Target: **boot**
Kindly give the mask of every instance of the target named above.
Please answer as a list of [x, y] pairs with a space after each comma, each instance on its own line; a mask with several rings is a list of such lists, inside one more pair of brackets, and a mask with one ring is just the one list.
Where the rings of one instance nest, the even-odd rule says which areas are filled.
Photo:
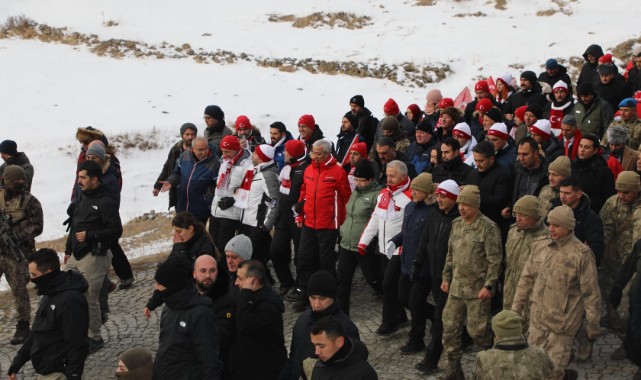
[[14, 345], [23, 344], [25, 340], [26, 340], [30, 333], [30, 328], [29, 321], [19, 321], [16, 326], [16, 331], [14, 335], [10, 340], [10, 344]]
[[431, 356], [426, 355], [424, 359], [422, 361], [415, 365], [415, 368], [424, 374], [429, 374], [438, 371], [438, 360], [434, 360]]
[[565, 369], [564, 370], [564, 375], [563, 380], [577, 380], [578, 378], [578, 373], [576, 370], [568, 368], [567, 368]]
[[461, 366], [460, 360], [452, 360], [448, 359], [448, 367], [444, 375], [439, 380], [464, 380], [465, 378], [464, 373]]
[[591, 358], [593, 347], [594, 342], [592, 341], [583, 342], [579, 341], [580, 343], [577, 351], [576, 360], [578, 363], [587, 361]]

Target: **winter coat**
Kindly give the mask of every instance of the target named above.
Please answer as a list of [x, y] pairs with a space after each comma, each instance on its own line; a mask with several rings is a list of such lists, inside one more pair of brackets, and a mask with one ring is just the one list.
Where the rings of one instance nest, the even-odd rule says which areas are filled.
[[233, 131], [223, 123], [221, 123], [211, 128], [207, 127], [204, 132], [204, 136], [208, 141], [210, 145], [216, 148], [215, 152], [221, 152], [219, 148], [221, 140], [225, 137], [233, 134]]
[[241, 211], [238, 207], [233, 206], [225, 210], [223, 210], [217, 205], [221, 198], [226, 197], [232, 197], [243, 181], [246, 171], [252, 164], [251, 156], [247, 150], [241, 149], [241, 155], [236, 161], [231, 168], [228, 185], [223, 187], [222, 180], [222, 176], [226, 176], [226, 172], [222, 172], [225, 167], [223, 158], [221, 158], [216, 181], [216, 188], [211, 206], [211, 215], [217, 218], [222, 218], [234, 220], [240, 220], [241, 215]]
[[327, 362], [317, 361], [313, 369], [312, 376], [312, 380], [378, 380], [377, 373], [367, 361], [368, 355], [368, 351], [365, 345], [359, 340], [345, 336], [345, 345], [330, 358]]
[[544, 157], [546, 161], [550, 163], [560, 156], [564, 155], [564, 146], [560, 143], [558, 139], [553, 136], [551, 136], [548, 140], [544, 141], [540, 144], [540, 147], [543, 152], [542, 156]]
[[[410, 202], [405, 208], [401, 231], [391, 239], [397, 247], [403, 247], [400, 255], [401, 261], [401, 271], [403, 274], [410, 275], [413, 264], [416, 258], [421, 238], [421, 234], [429, 221], [429, 214], [434, 206], [426, 204], [425, 202]], [[420, 277], [429, 278], [429, 270], [427, 262], [422, 262], [420, 273]]]
[[549, 103], [543, 108], [543, 118], [549, 120], [551, 125], [552, 131], [554, 134], [553, 138], [560, 136], [561, 122], [564, 116], [574, 114], [574, 99], [569, 95], [564, 102], [560, 103], [553, 100]]
[[636, 67], [634, 67], [628, 71], [628, 77], [627, 82], [630, 87], [630, 90], [633, 95], [636, 92], [641, 90], [641, 70], [639, 70], [639, 68], [635, 66]]
[[580, 101], [577, 102], [574, 107], [574, 116], [582, 135], [593, 134], [599, 137], [603, 136], [607, 127], [613, 119], [614, 115], [612, 108], [609, 103], [602, 99], [596, 94], [594, 98], [589, 104], [585, 104]]
[[596, 336], [600, 332], [601, 300], [594, 257], [589, 248], [578, 240], [574, 235], [570, 234], [564, 238], [554, 241], [549, 238], [544, 238], [533, 242], [530, 256], [523, 269], [511, 309], [523, 316], [524, 305], [530, 302], [530, 325], [542, 330], [570, 336], [575, 336], [585, 315], [588, 334]]
[[460, 216], [456, 203], [447, 214], [434, 205], [428, 217], [429, 222], [425, 225], [415, 260], [420, 263], [428, 263], [430, 277], [440, 283], [442, 279], [442, 274], [446, 259], [449, 239], [453, 221]]
[[[593, 44], [588, 47], [582, 55], [585, 61], [585, 62], [581, 69], [577, 82], [577, 88], [584, 82], [590, 83], [594, 83], [600, 79], [597, 72], [598, 65], [598, 58], [602, 57], [604, 53], [602, 49], [599, 45]], [[589, 55], [594, 56], [597, 60], [595, 63], [590, 63], [587, 57]]]
[[203, 221], [209, 218], [211, 205], [219, 167], [219, 163], [215, 155], [211, 145], [209, 157], [197, 162], [192, 150], [183, 152], [172, 173], [167, 180], [171, 185], [177, 189], [177, 200], [176, 211], [187, 211], [191, 213], [199, 220]]
[[339, 303], [334, 301], [328, 308], [321, 312], [314, 312], [311, 308], [307, 308], [298, 318], [293, 328], [292, 335], [289, 358], [285, 366], [278, 377], [279, 380], [297, 380], [303, 375], [303, 361], [310, 357], [315, 358], [315, 349], [311, 342], [310, 335], [311, 329], [314, 323], [319, 320], [330, 315], [335, 317], [342, 325], [345, 336], [356, 339], [360, 339], [359, 331], [357, 327], [341, 309]]
[[279, 179], [280, 183], [279, 188], [279, 195], [276, 210], [276, 223], [282, 220], [292, 220], [294, 217], [292, 208], [298, 201], [300, 197], [300, 193], [304, 179], [304, 173], [310, 162], [309, 158], [305, 157], [304, 159], [300, 160], [293, 164], [286, 165], [279, 173]]
[[473, 380], [517, 379], [522, 380], [534, 380], [547, 379], [553, 373], [554, 365], [548, 354], [541, 348], [534, 346], [529, 346], [524, 336], [517, 336], [515, 337], [496, 337], [493, 348], [477, 353], [473, 374]]
[[[95, 189], [82, 191], [80, 195], [70, 206], [67, 212], [72, 215], [70, 232], [68, 236], [66, 254], [73, 254], [76, 260], [80, 260], [89, 253], [93, 255], [104, 255], [109, 247], [116, 242], [122, 233], [122, 226], [120, 216], [117, 208], [106, 186], [102, 184]], [[76, 232], [80, 232], [86, 230], [86, 240], [80, 243], [75, 237]]]
[[[599, 267], [604, 247], [604, 233], [602, 221], [598, 214], [590, 208], [590, 199], [584, 194], [581, 198], [577, 207], [573, 210], [575, 221], [574, 236], [580, 241], [589, 247], [593, 254]], [[557, 198], [551, 202], [553, 208], [557, 207], [561, 205], [560, 199]]]
[[541, 158], [541, 163], [539, 167], [535, 169], [529, 170], [522, 166], [521, 162], [517, 162], [514, 167], [514, 183], [512, 197], [512, 206], [521, 197], [524, 195], [532, 195], [537, 196], [542, 188], [548, 183], [547, 170], [548, 165], [547, 161]]
[[236, 339], [234, 353], [234, 372], [232, 379], [240, 380], [253, 379], [263, 379], [267, 380], [276, 379], [287, 361], [287, 352], [285, 346], [283, 328], [283, 319], [284, 305], [282, 300], [271, 287], [264, 287], [254, 292], [247, 289], [241, 289], [238, 296], [236, 322]]
[[641, 197], [638, 197], [632, 202], [625, 204], [621, 201], [618, 195], [613, 195], [606, 201], [599, 214], [603, 225], [604, 248], [603, 257], [603, 261], [607, 261], [617, 266], [625, 262], [632, 250], [635, 241], [633, 239], [633, 231], [634, 227], [633, 216], [634, 211], [641, 206]]
[[342, 167], [338, 165], [335, 159], [331, 156], [325, 163], [312, 162], [305, 170], [304, 175], [304, 179], [300, 194], [299, 202], [304, 201], [303, 211], [304, 225], [313, 229], [337, 229], [341, 226], [345, 219], [345, 206], [351, 194], [351, 190], [348, 182], [347, 175]]
[[517, 149], [513, 141], [510, 139], [505, 147], [499, 151], [496, 152], [495, 157], [495, 162], [501, 165], [507, 169], [508, 169], [511, 173], [517, 160]]
[[248, 207], [241, 212], [241, 224], [257, 227], [264, 226], [269, 230], [274, 226], [276, 214], [274, 211], [278, 202], [279, 192], [278, 170], [275, 163], [272, 161], [267, 163], [263, 163], [253, 168], [254, 174], [248, 196]]
[[34, 370], [39, 374], [45, 375], [56, 372], [64, 373], [68, 379], [80, 379], [82, 375], [86, 358], [88, 354], [87, 332], [89, 321], [88, 305], [84, 294], [88, 288], [87, 282], [80, 273], [73, 271], [55, 271], [42, 276], [52, 276], [51, 280], [46, 286], [37, 289], [39, 295], [43, 296], [39, 303], [31, 329], [31, 333], [17, 353], [9, 369], [9, 373], [17, 373], [27, 361], [31, 360]]
[[322, 131], [318, 125], [315, 125], [315, 128], [314, 128], [310, 137], [308, 140], [303, 140], [299, 135], [298, 139], [304, 142], [306, 146], [307, 150], [308, 153], [313, 151], [313, 143], [319, 140], [324, 139], [324, 136]]
[[375, 136], [377, 132], [379, 120], [373, 116], [370, 110], [364, 107], [361, 113], [357, 114], [358, 120], [358, 126], [356, 130], [357, 134], [363, 137], [368, 151], [374, 146], [375, 140]]
[[204, 232], [199, 235], [195, 235], [189, 240], [185, 242], [174, 243], [172, 248], [171, 255], [178, 255], [186, 259], [193, 264], [198, 257], [205, 254], [215, 256], [215, 248], [206, 232]]
[[540, 207], [540, 212], [542, 216], [546, 216], [552, 208], [552, 200], [559, 198], [559, 191], [554, 189], [548, 184], [543, 187], [540, 192], [538, 196], [539, 203]]
[[365, 188], [356, 187], [351, 196], [346, 206], [346, 217], [345, 221], [340, 228], [340, 247], [348, 251], [354, 252], [358, 251], [358, 244], [361, 236], [375, 209], [379, 193], [382, 188], [377, 182], [373, 181]]
[[[403, 136], [407, 138], [410, 143], [415, 141], [415, 135], [416, 129], [414, 123], [403, 114], [404, 113], [400, 113], [395, 117], [399, 123], [401, 134], [401, 140]], [[374, 143], [379, 140], [383, 136], [383, 132], [381, 124], [383, 120], [380, 120], [378, 124], [375, 136]], [[372, 144], [372, 148], [376, 145]]]
[[[371, 160], [374, 172], [374, 180], [383, 186], [387, 186], [387, 181], [386, 166], [388, 165], [382, 163], [377, 155]], [[408, 175], [410, 179], [416, 178], [417, 173], [414, 167], [408, 159], [406, 155], [400, 151], [396, 150], [394, 160], [398, 160], [406, 164], [408, 171]]]
[[[175, 166], [180, 157], [184, 152], [184, 145], [182, 139], [172, 146], [168, 154], [167, 158], [155, 183], [154, 184], [154, 189], [159, 190], [163, 187], [161, 181], [166, 181], [172, 173]], [[176, 206], [177, 200], [176, 190], [173, 186], [169, 191], [169, 208]]]
[[613, 175], [604, 159], [597, 153], [585, 160], [577, 159], [573, 161], [571, 165], [572, 175], [578, 177], [581, 181], [583, 191], [589, 198], [589, 202], [593, 210], [598, 213], [607, 199], [611, 196], [615, 194], [615, 183]]
[[618, 274], [612, 287], [621, 290], [625, 288], [628, 283], [633, 277], [636, 274], [629, 289], [629, 320], [624, 341], [624, 347], [629, 359], [633, 361], [636, 365], [641, 365], [641, 259], [641, 241], [637, 241], [634, 246], [632, 253], [623, 264]]
[[219, 359], [219, 342], [215, 316], [210, 299], [198, 296], [197, 291], [190, 286], [168, 296], [162, 296], [166, 305], [162, 312], [160, 322], [159, 345], [154, 361], [154, 379], [186, 379], [221, 379], [222, 365]]
[[[7, 189], [0, 189], [0, 211], [6, 215], [11, 217], [12, 230], [19, 239], [19, 247], [24, 255], [26, 256], [35, 251], [35, 238], [42, 233], [44, 224], [43, 217], [43, 210], [41, 204], [37, 198], [25, 190], [16, 196], [9, 196]], [[9, 248], [0, 242], [0, 251], [2, 254], [9, 255]]]
[[477, 185], [479, 188], [482, 201], [480, 207], [481, 213], [489, 218], [501, 227], [505, 224], [507, 220], [501, 216], [501, 211], [506, 207], [510, 206], [513, 182], [510, 172], [505, 167], [495, 164], [487, 170], [482, 173], [475, 169], [471, 172], [467, 183]]
[[594, 90], [600, 97], [602, 99], [609, 103], [613, 110], [618, 110], [619, 104], [622, 100], [631, 96], [632, 94], [629, 85], [623, 80], [619, 80], [616, 76], [607, 84], [603, 84], [600, 80], [594, 83]]
[[473, 168], [465, 164], [460, 156], [456, 156], [455, 158], [449, 161], [445, 161], [442, 163], [437, 165], [432, 172], [434, 183], [441, 183], [446, 180], [451, 179], [461, 186], [467, 184], [468, 177], [473, 170]]
[[0, 179], [4, 175], [4, 171], [7, 166], [12, 165], [16, 165], [21, 167], [25, 171], [26, 177], [25, 190], [30, 191], [33, 179], [34, 173], [34, 169], [29, 159], [24, 152], [18, 152], [18, 156], [9, 156], [6, 160], [0, 167]]
[[419, 144], [415, 141], [416, 142], [411, 143], [405, 152], [405, 156], [409, 158], [410, 162], [418, 174], [424, 172], [431, 167], [430, 157], [431, 155], [431, 151], [436, 147], [437, 143], [433, 138], [426, 144]]
[[517, 108], [526, 105], [536, 104], [543, 108], [548, 101], [544, 94], [542, 94], [542, 90], [540, 85], [537, 81], [537, 83], [533, 83], [533, 88], [526, 90], [520, 90], [508, 98], [504, 106], [503, 113], [506, 114], [514, 114]]
[[358, 142], [362, 142], [365, 140], [353, 130], [348, 132], [340, 132], [337, 136], [337, 141], [335, 146], [335, 150], [333, 154], [337, 161], [341, 166], [349, 162], [349, 151], [352, 145]]
[[[253, 126], [252, 131], [250, 135], [245, 137], [247, 145], [245, 149], [251, 154], [255, 151], [256, 146], [266, 144], [265, 140], [262, 136], [259, 129]], [[238, 137], [237, 131], [233, 131], [232, 135]]]
[[293, 137], [289, 131], [285, 131], [285, 136], [280, 140], [273, 145], [274, 149], [274, 161], [276, 162], [279, 172], [285, 165], [285, 158], [284, 154], [286, 142], [293, 139]]
[[[411, 191], [409, 187], [409, 178], [406, 183], [391, 193], [391, 204], [388, 210], [382, 208], [381, 200], [384, 199], [384, 193], [391, 191], [387, 188], [382, 189], [377, 197], [377, 204], [373, 213], [359, 240], [359, 245], [363, 244], [366, 246], [376, 237], [378, 237], [378, 253], [385, 254], [385, 245], [397, 234], [401, 231], [404, 215], [404, 210], [407, 205], [411, 203]], [[399, 255], [399, 250], [394, 251], [394, 255]]]

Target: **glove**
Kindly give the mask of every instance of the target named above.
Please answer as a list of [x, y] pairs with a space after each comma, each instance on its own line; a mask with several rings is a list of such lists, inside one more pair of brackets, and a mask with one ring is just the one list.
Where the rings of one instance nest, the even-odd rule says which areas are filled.
[[226, 210], [230, 208], [234, 205], [235, 201], [236, 200], [232, 197], [224, 197], [219, 200], [218, 205], [222, 210]]
[[305, 201], [303, 201], [296, 203], [294, 206], [294, 212], [296, 212], [298, 214], [302, 214], [303, 212]]
[[617, 309], [621, 302], [622, 298], [622, 289], [619, 288], [615, 286], [613, 286], [609, 294], [609, 300], [612, 305], [615, 309]]
[[413, 282], [417, 282], [419, 281], [422, 263], [415, 261], [414, 261], [411, 268], [410, 273], [410, 280]]
[[390, 241], [386, 244], [385, 249], [385, 255], [390, 259], [392, 258], [393, 254], [396, 249], [397, 248], [395, 243], [392, 241]]
[[365, 256], [366, 254], [367, 245], [363, 244], [358, 244], [358, 252], [360, 256]]

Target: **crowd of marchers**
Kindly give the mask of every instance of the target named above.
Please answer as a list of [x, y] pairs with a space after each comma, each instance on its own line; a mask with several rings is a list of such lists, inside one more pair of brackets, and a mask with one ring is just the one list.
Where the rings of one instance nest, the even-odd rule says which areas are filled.
[[[325, 136], [312, 114], [301, 115], [291, 130], [281, 120], [270, 123], [268, 140], [245, 114], [228, 125], [220, 105], [205, 107], [203, 136], [194, 123], [183, 123], [152, 190], [153, 196], [168, 193], [169, 209], [174, 208], [172, 252], [155, 271], [155, 289], [140, 309], [146, 318], [162, 306], [157, 353], [153, 359], [148, 347], [136, 347], [119, 355], [116, 377], [134, 379], [377, 379], [356, 325], [349, 319], [353, 273], [359, 267], [374, 297], [382, 299], [379, 335], [388, 336], [409, 323], [408, 339], [399, 351], [407, 356], [425, 352], [415, 368], [427, 375], [442, 371], [441, 379], [465, 379], [460, 357], [470, 344], [477, 350], [473, 379], [575, 379], [579, 374], [568, 363], [591, 360], [594, 341], [608, 329], [622, 337], [610, 360], [630, 360], [641, 366], [641, 207], [640, 152], [641, 48], [636, 48], [624, 73], [598, 45], [590, 45], [584, 53], [585, 62], [575, 84], [557, 59], [547, 59], [544, 72], [522, 71], [518, 83], [510, 73], [474, 84], [475, 99], [463, 105], [433, 88], [427, 93], [424, 108], [412, 103], [403, 111], [393, 98], [384, 103], [380, 120], [366, 107], [363, 95], [351, 96], [336, 139]], [[81, 148], [68, 211], [68, 234], [63, 270], [56, 251], [35, 248], [35, 238], [43, 231], [42, 207], [30, 190], [35, 170], [13, 140], [0, 143], [1, 208], [0, 273], [6, 276], [16, 303], [17, 325], [11, 344], [22, 344], [7, 373], [12, 380], [29, 359], [42, 379], [81, 379], [87, 356], [105, 346], [100, 329], [109, 317], [108, 293], [133, 286], [134, 274], [118, 241], [123, 231], [118, 209], [122, 184], [120, 163], [104, 132], [87, 126], [76, 131]], [[286, 305], [301, 313], [293, 328], [289, 350], [285, 347], [283, 315]], [[41, 299], [32, 323], [27, 286], [31, 278]], [[111, 266], [120, 280], [117, 286], [107, 275]]]

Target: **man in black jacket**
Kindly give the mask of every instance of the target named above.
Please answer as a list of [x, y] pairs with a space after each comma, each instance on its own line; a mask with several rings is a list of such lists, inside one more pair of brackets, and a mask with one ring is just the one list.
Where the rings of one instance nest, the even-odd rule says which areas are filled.
[[[176, 163], [179, 159], [183, 152], [190, 149], [192, 145], [192, 141], [196, 138], [198, 130], [194, 124], [190, 123], [185, 123], [180, 128], [181, 140], [175, 143], [169, 151], [168, 156], [158, 177], [154, 185], [154, 189], [152, 191], [153, 196], [158, 196], [162, 187], [162, 186], [172, 173]], [[169, 191], [169, 209], [177, 205], [177, 199], [176, 190], [173, 186]]]
[[598, 80], [597, 68], [599, 63], [598, 61], [604, 54], [603, 49], [598, 45], [594, 44], [587, 47], [585, 51], [582, 55], [585, 61], [585, 62], [581, 69], [579, 77], [577, 81], [577, 87], [584, 83], [593, 83]]
[[514, 167], [513, 177], [514, 181], [512, 196], [511, 205], [502, 210], [502, 215], [505, 219], [510, 217], [511, 207], [518, 199], [524, 195], [533, 195], [537, 196], [542, 188], [548, 183], [547, 172], [548, 163], [539, 153], [538, 143], [532, 137], [524, 137], [519, 141], [517, 151], [517, 157], [518, 161]]
[[104, 346], [101, 334], [101, 315], [99, 301], [99, 295], [104, 279], [111, 264], [112, 255], [110, 248], [122, 234], [122, 226], [117, 206], [105, 185], [101, 183], [102, 169], [96, 161], [87, 160], [80, 165], [78, 173], [78, 183], [82, 190], [81, 195], [70, 205], [71, 225], [65, 252], [65, 259], [67, 270], [74, 270], [81, 273], [88, 282], [88, 288], [86, 294], [89, 310], [89, 352], [92, 353]]
[[441, 152], [443, 160], [443, 163], [437, 165], [432, 172], [434, 183], [440, 183], [446, 180], [451, 179], [457, 182], [461, 186], [467, 184], [467, 179], [469, 175], [473, 170], [472, 167], [464, 163], [460, 155], [460, 144], [455, 138], [446, 138], [441, 145]]
[[360, 339], [359, 331], [357, 327], [341, 309], [339, 304], [336, 300], [337, 294], [337, 289], [335, 280], [329, 272], [321, 270], [310, 277], [307, 287], [307, 292], [310, 304], [310, 307], [301, 314], [297, 320], [293, 328], [289, 359], [279, 376], [279, 380], [298, 380], [303, 374], [303, 361], [309, 357], [314, 357], [314, 347], [311, 342], [310, 337], [311, 328], [314, 323], [322, 318], [329, 316], [334, 316], [340, 323], [346, 336], [357, 339]]
[[161, 295], [165, 304], [160, 320], [159, 344], [154, 363], [154, 379], [162, 380], [167, 379], [204, 379], [221, 380], [222, 365], [219, 359], [219, 340], [216, 319], [210, 298], [199, 296], [192, 282], [192, 264], [184, 258], [176, 256], [171, 256], [159, 266], [154, 277], [156, 281], [155, 288]]
[[28, 257], [31, 280], [36, 286], [38, 295], [43, 296], [39, 304], [32, 327], [31, 333], [16, 355], [8, 371], [9, 379], [16, 379], [16, 375], [27, 361], [31, 360], [37, 375], [49, 376], [58, 374], [70, 380], [78, 380], [82, 378], [84, 366], [88, 351], [87, 330], [89, 321], [87, 301], [83, 293], [87, 290], [88, 286], [82, 275], [72, 271], [64, 272], [60, 271], [60, 264], [58, 254], [52, 249], [45, 248], [39, 250]]
[[358, 125], [356, 128], [356, 133], [364, 138], [367, 148], [367, 153], [372, 149], [379, 121], [376, 117], [374, 117], [369, 109], [365, 107], [364, 99], [362, 95], [354, 95], [350, 100], [350, 108], [353, 115], [358, 118]]
[[572, 174], [580, 179], [583, 192], [589, 197], [590, 206], [597, 214], [601, 210], [602, 206], [609, 197], [615, 194], [615, 184], [614, 177], [606, 162], [599, 153], [600, 148], [599, 139], [593, 134], [583, 135], [579, 143], [578, 156], [572, 163]]

